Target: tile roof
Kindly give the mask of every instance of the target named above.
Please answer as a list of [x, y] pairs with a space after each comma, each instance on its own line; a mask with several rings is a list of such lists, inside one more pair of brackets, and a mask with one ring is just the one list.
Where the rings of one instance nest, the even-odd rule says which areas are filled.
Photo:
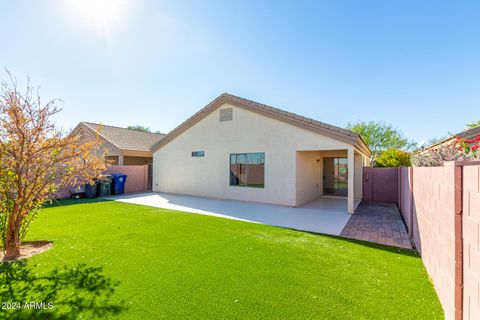
[[165, 137], [165, 134], [151, 133], [134, 130], [101, 124], [86, 122], [80, 122], [84, 125], [95, 131], [100, 126], [100, 135], [105, 139], [120, 149], [125, 150], [150, 151], [152, 146], [157, 143]]
[[454, 139], [457, 137], [459, 137], [466, 140], [474, 138], [478, 136], [480, 136], [480, 126], [477, 126], [463, 131], [453, 135], [447, 138], [440, 141], [434, 143], [428, 146], [424, 147], [416, 151], [424, 151], [445, 143]]
[[363, 140], [360, 135], [352, 131], [328, 124], [263, 104], [227, 93], [224, 93], [218, 97], [166, 135], [164, 139], [155, 144], [152, 148], [154, 152], [172, 140], [177, 136], [202, 119], [208, 114], [225, 103], [229, 103], [242, 108], [282, 121], [289, 123], [293, 125], [307, 129], [359, 147], [366, 154], [370, 155], [370, 151]]
[[455, 135], [465, 139], [471, 139], [476, 137], [480, 135], [480, 126], [477, 126], [456, 134], [458, 135]]
[[339, 127], [332, 125], [310, 118], [306, 117], [277, 108], [263, 104], [250, 100], [236, 96], [231, 94], [225, 93], [221, 96], [243, 103], [246, 103], [256, 107], [263, 108], [278, 114], [314, 125], [320, 127], [337, 132], [343, 135], [349, 136], [353, 138], [357, 138], [358, 134], [352, 131]]

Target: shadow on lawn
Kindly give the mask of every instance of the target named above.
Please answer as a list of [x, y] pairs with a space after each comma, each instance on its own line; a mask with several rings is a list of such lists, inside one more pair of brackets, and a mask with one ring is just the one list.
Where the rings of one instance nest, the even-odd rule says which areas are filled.
[[108, 202], [113, 201], [113, 200], [101, 198], [94, 198], [90, 199], [86, 198], [82, 198], [78, 199], [70, 199], [50, 200], [43, 204], [43, 208], [47, 208], [58, 207], [73, 205], [80, 204], [87, 204], [91, 203]]
[[102, 318], [115, 315], [126, 310], [124, 303], [111, 303], [111, 297], [119, 283], [103, 275], [101, 267], [88, 267], [83, 263], [71, 268], [66, 267], [54, 269], [48, 273], [39, 275], [30, 269], [26, 260], [21, 261], [0, 264], [0, 300], [1, 304], [0, 318], [5, 319], [75, 319], [79, 317], [86, 318]]
[[397, 247], [361, 240], [350, 238], [348, 238], [341, 236], [318, 233], [287, 228], [287, 229], [299, 232], [307, 233], [315, 236], [319, 236], [326, 237], [338, 240], [352, 243], [356, 244], [375, 249], [386, 251], [393, 253], [414, 257], [420, 258], [420, 255], [417, 250]]
[[363, 246], [381, 250], [408, 256], [416, 257], [420, 258], [419, 252], [414, 249], [402, 248], [399, 247], [382, 244], [367, 241], [348, 238], [340, 236], [330, 236], [341, 240], [361, 245]]

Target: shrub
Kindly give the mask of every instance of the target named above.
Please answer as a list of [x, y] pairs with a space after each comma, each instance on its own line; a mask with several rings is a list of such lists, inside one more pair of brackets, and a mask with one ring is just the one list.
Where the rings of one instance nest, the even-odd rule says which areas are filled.
[[439, 166], [443, 166], [444, 162], [449, 161], [480, 161], [480, 136], [475, 138], [466, 140], [458, 137], [450, 143], [441, 144], [433, 148], [418, 153], [412, 156], [412, 162], [413, 166], [426, 167]]
[[381, 167], [396, 167], [405, 166], [407, 167], [411, 165], [410, 158], [410, 153], [397, 149], [392, 148], [382, 152], [376, 160], [376, 166]]

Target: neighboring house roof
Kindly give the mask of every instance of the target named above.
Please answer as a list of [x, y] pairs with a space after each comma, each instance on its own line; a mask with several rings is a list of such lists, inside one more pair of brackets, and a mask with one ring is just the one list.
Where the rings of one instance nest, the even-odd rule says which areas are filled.
[[473, 128], [465, 130], [450, 137], [440, 141], [422, 149], [421, 151], [424, 151], [443, 144], [454, 139], [458, 137], [467, 140], [472, 139], [478, 136], [480, 136], [480, 126], [478, 126]]
[[336, 139], [355, 146], [367, 156], [371, 156], [371, 152], [363, 140], [360, 135], [349, 130], [331, 125], [276, 108], [250, 100], [225, 93], [215, 99], [191, 117], [185, 121], [169, 133], [161, 140], [154, 145], [152, 149], [154, 152], [162, 147], [186, 130], [201, 120], [213, 111], [226, 103], [278, 120]]
[[99, 135], [112, 145], [121, 150], [147, 151], [151, 151], [152, 146], [157, 143], [165, 137], [165, 134], [151, 133], [134, 130], [101, 124], [86, 122], [80, 122], [74, 130], [75, 133], [79, 128], [83, 126], [95, 131], [99, 128]]

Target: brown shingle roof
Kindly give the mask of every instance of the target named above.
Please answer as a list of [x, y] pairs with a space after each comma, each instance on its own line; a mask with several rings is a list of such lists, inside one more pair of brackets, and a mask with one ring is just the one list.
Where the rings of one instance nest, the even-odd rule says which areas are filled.
[[202, 119], [208, 114], [225, 103], [228, 103], [260, 114], [269, 117], [333, 138], [356, 146], [367, 155], [370, 155], [370, 151], [363, 140], [358, 134], [346, 129], [331, 125], [309, 118], [253, 101], [226, 93], [224, 93], [215, 99], [195, 114], [166, 135], [164, 139], [155, 144], [152, 148], [154, 152], [172, 140], [177, 136]]
[[84, 125], [93, 130], [100, 128], [100, 135], [119, 149], [125, 150], [146, 151], [150, 151], [152, 146], [157, 143], [165, 137], [165, 134], [151, 133], [106, 125], [86, 122], [80, 122]]

